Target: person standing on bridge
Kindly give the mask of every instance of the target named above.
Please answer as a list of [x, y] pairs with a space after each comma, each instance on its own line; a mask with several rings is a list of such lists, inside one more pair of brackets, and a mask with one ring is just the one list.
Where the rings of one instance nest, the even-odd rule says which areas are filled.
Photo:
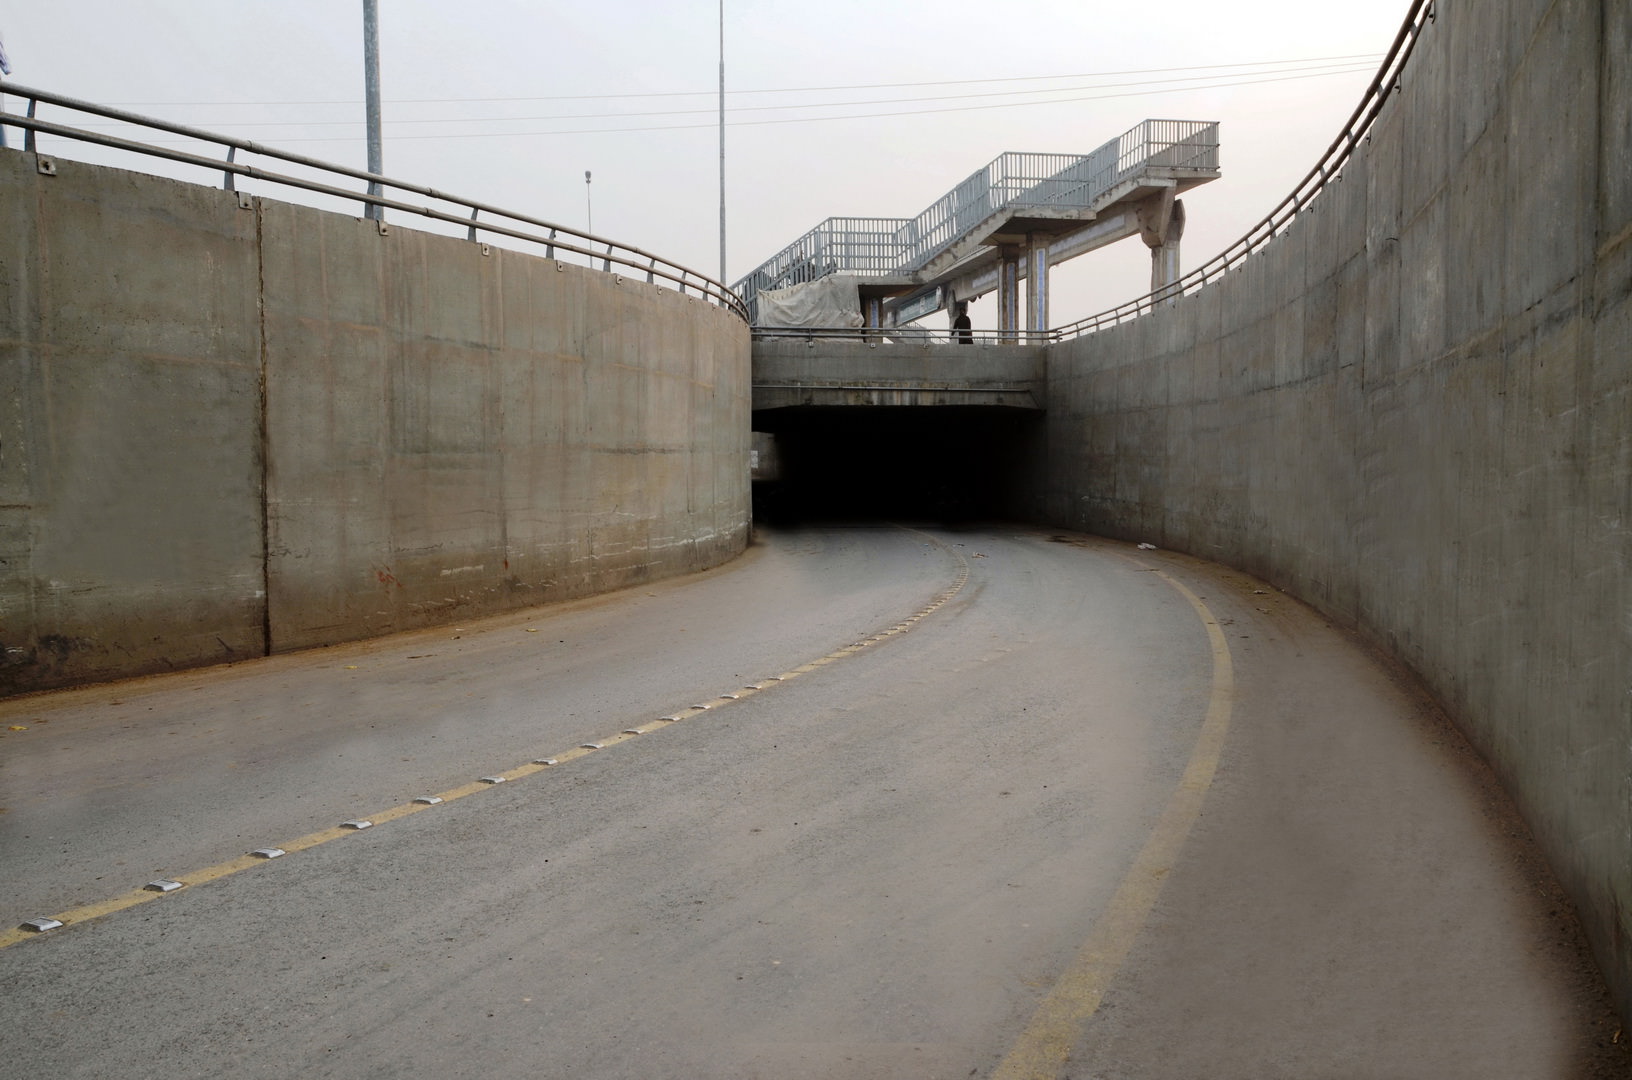
[[968, 311], [968, 301], [961, 301], [956, 304], [955, 311], [955, 317], [952, 324], [955, 342], [959, 344], [973, 344], [972, 324]]

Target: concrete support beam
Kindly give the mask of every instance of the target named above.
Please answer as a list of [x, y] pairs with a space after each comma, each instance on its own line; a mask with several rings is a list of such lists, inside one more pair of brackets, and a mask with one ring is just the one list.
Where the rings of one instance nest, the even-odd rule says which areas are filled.
[[[1048, 247], [1048, 263], [1050, 267], [1139, 233], [1141, 225], [1136, 211], [1130, 208], [1114, 213], [1074, 232], [1053, 238]], [[948, 284], [947, 289], [963, 300], [973, 300], [994, 291], [998, 286], [1001, 265], [994, 264], [965, 275]]]
[[1137, 212], [1142, 238], [1148, 247], [1155, 248], [1164, 244], [1177, 200], [1175, 188], [1170, 187], [1138, 204]]
[[1151, 293], [1166, 293], [1181, 275], [1180, 245], [1185, 223], [1185, 213], [1182, 200], [1174, 199], [1174, 189], [1170, 189], [1155, 197], [1140, 206], [1141, 237], [1152, 252]]
[[1027, 330], [1031, 332], [1047, 331], [1049, 324], [1049, 279], [1050, 257], [1049, 236], [1033, 234], [1029, 239], [1027, 254], [1028, 301], [1027, 306]]
[[[883, 303], [882, 298], [876, 297], [864, 298], [862, 302], [864, 328], [869, 330], [883, 328]], [[880, 338], [875, 334], [869, 334], [866, 338], [870, 341], [876, 341]]]
[[1005, 343], [1013, 343], [1018, 339], [1019, 319], [1019, 304], [1020, 248], [1004, 247], [1001, 252], [1001, 258], [998, 269], [998, 284], [999, 330]]

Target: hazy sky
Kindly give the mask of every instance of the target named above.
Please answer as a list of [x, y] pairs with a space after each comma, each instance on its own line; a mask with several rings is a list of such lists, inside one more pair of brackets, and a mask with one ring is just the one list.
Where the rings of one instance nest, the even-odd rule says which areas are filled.
[[[1222, 120], [1223, 178], [1187, 195], [1186, 268], [1233, 241], [1290, 190], [1345, 123], [1403, 18], [1407, 4], [1312, 4], [1305, 0], [1168, 0], [1160, 5], [1051, 1], [905, 3], [898, 0], [726, 0], [728, 276], [733, 281], [829, 215], [912, 216], [996, 155], [1008, 150], [1085, 153], [1147, 117]], [[607, 0], [592, 4], [485, 0], [380, 0], [386, 173], [579, 228], [586, 224], [584, 170], [592, 169], [594, 230], [714, 275], [718, 269], [718, 0]], [[358, 167], [363, 164], [361, 0], [0, 0], [0, 28], [14, 69], [10, 81], [209, 128]], [[1052, 321], [1061, 323], [1146, 291], [1149, 255], [1135, 238], [1056, 270]], [[64, 156], [90, 156], [55, 140], [41, 148]], [[976, 326], [992, 324], [990, 300], [974, 307]], [[834, 120], [847, 113], [921, 113]]]

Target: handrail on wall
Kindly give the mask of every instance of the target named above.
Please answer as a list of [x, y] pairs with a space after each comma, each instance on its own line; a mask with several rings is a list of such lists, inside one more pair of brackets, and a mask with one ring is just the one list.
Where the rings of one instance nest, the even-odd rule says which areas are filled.
[[1266, 216], [1220, 254], [1161, 289], [1091, 316], [1052, 329], [1055, 339], [1065, 339], [1090, 333], [1142, 315], [1220, 276], [1275, 239], [1327, 184], [1340, 180], [1342, 168], [1368, 132], [1390, 96], [1399, 89], [1400, 73], [1427, 24], [1436, 18], [1433, 0], [1414, 0], [1403, 23], [1378, 72], [1345, 126], [1303, 180]]
[[935, 345], [949, 344], [986, 346], [1024, 344], [1047, 344], [1056, 339], [1053, 331], [1013, 330], [938, 329], [909, 325], [882, 327], [752, 327], [752, 337], [754, 342], [797, 340], [813, 346], [818, 342], [857, 342], [898, 344]]
[[[481, 232], [544, 245], [547, 258], [557, 258], [556, 252], [571, 252], [609, 272], [614, 264], [639, 272], [651, 284], [661, 279], [687, 296], [691, 290], [748, 321], [748, 306], [725, 284], [636, 247], [520, 213], [441, 192], [431, 188], [300, 155], [229, 136], [116, 109], [9, 82], [0, 83], [0, 92], [28, 100], [26, 115], [0, 111], [0, 123], [25, 130], [24, 152], [35, 152], [39, 133], [196, 166], [223, 174], [225, 190], [235, 190], [236, 177], [246, 177], [458, 225], [473, 242]], [[40, 118], [36, 113], [41, 103], [75, 113], [101, 117], [225, 147], [226, 157], [218, 158], [96, 132]], [[381, 194], [353, 190], [331, 183], [268, 170], [236, 160], [241, 152], [312, 169], [329, 176], [376, 185]], [[458, 206], [457, 212], [408, 202], [384, 194], [388, 189]]]

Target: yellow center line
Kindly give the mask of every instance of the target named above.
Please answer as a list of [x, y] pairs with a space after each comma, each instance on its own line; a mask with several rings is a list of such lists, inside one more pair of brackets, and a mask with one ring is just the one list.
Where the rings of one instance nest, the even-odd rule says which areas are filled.
[[1215, 616], [1194, 592], [1159, 569], [1155, 574], [1189, 602], [1206, 628], [1211, 647], [1213, 675], [1207, 711], [1184, 774], [1144, 846], [1074, 959], [1041, 1003], [1012, 1049], [991, 1075], [991, 1080], [1056, 1080], [1089, 1019], [1093, 1016], [1144, 926], [1166, 878], [1177, 861], [1215, 775], [1230, 721], [1234, 689], [1233, 665], [1227, 642]]
[[[254, 854], [246, 854], [175, 878], [184, 888], [167, 893], [142, 888], [51, 916], [64, 926], [86, 922], [262, 865], [273, 860]], [[768, 687], [747, 687], [668, 714], [673, 720], [654, 721], [549, 757], [547, 765], [539, 759], [493, 775], [509, 782], [564, 765], [605, 748], [634, 739], [643, 734], [745, 698]], [[478, 780], [431, 796], [435, 803], [416, 802], [394, 806], [356, 820], [379, 825], [470, 796], [498, 785]], [[274, 846], [288, 855], [366, 831], [348, 826], [334, 826]], [[851, 656], [884, 638], [881, 634], [861, 644], [851, 645], [778, 676], [770, 685], [788, 680], [832, 662]], [[966, 585], [969, 574], [965, 563], [948, 589], [942, 592], [930, 606], [897, 627], [906, 630], [951, 600]], [[0, 932], [0, 950], [25, 940], [51, 935], [51, 931], [36, 931], [20, 927]], [[962, 556], [941, 545], [962, 562]]]

